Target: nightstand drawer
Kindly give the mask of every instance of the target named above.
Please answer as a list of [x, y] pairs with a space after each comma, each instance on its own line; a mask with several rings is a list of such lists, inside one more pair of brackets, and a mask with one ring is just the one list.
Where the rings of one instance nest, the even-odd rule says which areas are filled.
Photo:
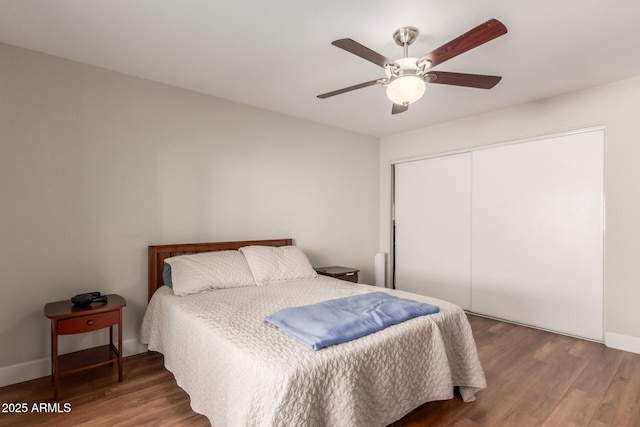
[[63, 319], [58, 321], [58, 326], [57, 333], [61, 335], [72, 334], [94, 331], [110, 326], [114, 325], [119, 323], [120, 313], [119, 309], [113, 311], [77, 317], [68, 319]]

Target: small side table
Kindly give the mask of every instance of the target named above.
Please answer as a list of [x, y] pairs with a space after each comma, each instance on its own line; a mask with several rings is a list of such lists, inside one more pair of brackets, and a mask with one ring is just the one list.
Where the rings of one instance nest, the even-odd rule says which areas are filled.
[[[126, 302], [124, 298], [116, 294], [108, 294], [106, 302], [96, 302], [87, 307], [75, 307], [70, 300], [59, 301], [46, 304], [44, 308], [44, 313], [51, 321], [51, 367], [54, 386], [54, 400], [58, 400], [59, 377], [65, 375], [116, 362], [118, 363], [118, 381], [122, 382], [122, 308], [126, 306]], [[58, 336], [96, 331], [109, 326], [109, 344], [70, 353], [58, 355]], [[116, 324], [118, 328], [118, 347], [113, 344], [113, 328]]]
[[358, 275], [359, 269], [349, 268], [351, 267], [333, 266], [326, 267], [315, 268], [316, 272], [319, 274], [355, 283], [358, 283]]

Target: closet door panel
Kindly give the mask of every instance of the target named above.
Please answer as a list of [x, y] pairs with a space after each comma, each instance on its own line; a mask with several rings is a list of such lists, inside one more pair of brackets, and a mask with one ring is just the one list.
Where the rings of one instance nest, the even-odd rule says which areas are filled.
[[603, 132], [599, 130], [543, 140], [475, 151], [473, 155], [472, 234], [472, 311], [479, 313], [591, 339], [603, 340]]
[[395, 244], [395, 284], [397, 289], [435, 297], [455, 303], [466, 309], [470, 309], [470, 274], [471, 176], [471, 153], [458, 154], [398, 164], [394, 166]]

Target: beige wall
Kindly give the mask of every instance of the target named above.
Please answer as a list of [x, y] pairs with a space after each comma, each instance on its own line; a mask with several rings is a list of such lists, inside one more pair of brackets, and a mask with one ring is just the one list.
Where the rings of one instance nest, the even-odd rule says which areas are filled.
[[640, 108], [640, 77], [622, 81], [482, 115], [475, 116], [381, 139], [380, 164], [380, 234], [381, 250], [390, 251], [390, 237], [391, 163], [396, 160], [423, 156], [530, 137], [595, 125], [605, 125], [605, 204], [606, 216], [604, 277], [605, 317], [605, 331], [630, 337], [636, 344], [640, 338], [640, 311], [637, 306], [640, 299], [640, 263], [637, 258], [640, 252], [640, 170], [637, 163], [640, 158], [640, 137], [638, 115]]
[[[378, 139], [372, 138], [84, 65], [0, 43], [0, 264], [2, 297], [0, 301], [0, 368], [49, 356], [49, 324], [42, 311], [45, 302], [64, 299], [83, 291], [117, 292], [127, 299], [124, 340], [136, 339], [146, 304], [146, 248], [148, 244], [292, 237], [316, 265], [339, 264], [362, 268], [362, 281], [373, 281], [373, 258], [378, 249], [379, 163]], [[102, 338], [89, 336], [63, 337], [62, 350], [86, 346]]]

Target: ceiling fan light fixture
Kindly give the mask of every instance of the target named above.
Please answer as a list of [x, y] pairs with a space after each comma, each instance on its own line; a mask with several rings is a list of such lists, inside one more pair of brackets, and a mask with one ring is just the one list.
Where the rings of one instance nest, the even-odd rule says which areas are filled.
[[401, 105], [410, 104], [420, 99], [426, 91], [426, 84], [424, 80], [416, 76], [400, 76], [392, 81], [387, 87], [386, 93], [388, 98], [395, 104]]

